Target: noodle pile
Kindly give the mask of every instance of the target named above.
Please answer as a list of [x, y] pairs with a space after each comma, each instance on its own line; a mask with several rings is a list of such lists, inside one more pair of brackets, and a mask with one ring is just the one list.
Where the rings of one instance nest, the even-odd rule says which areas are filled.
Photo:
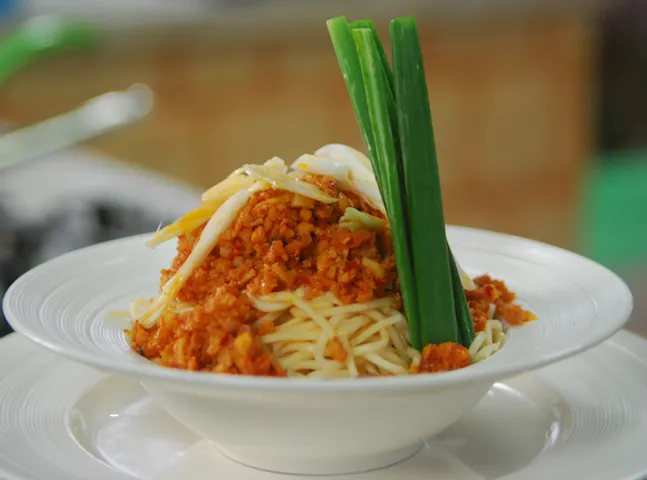
[[271, 323], [273, 332], [263, 336], [262, 340], [270, 349], [275, 360], [289, 376], [308, 376], [329, 378], [386, 375], [400, 375], [408, 373], [410, 364], [420, 362], [420, 353], [408, 346], [407, 322], [402, 313], [393, 308], [393, 299], [385, 298], [361, 304], [343, 305], [333, 294], [328, 293], [309, 302], [305, 300], [303, 291], [272, 294], [259, 298], [253, 303], [261, 311], [266, 312], [256, 324], [263, 331], [263, 324]]
[[474, 362], [485, 360], [501, 349], [505, 343], [507, 338], [503, 329], [503, 325], [500, 320], [493, 318], [497, 307], [493, 304], [490, 304], [488, 310], [488, 319], [485, 323], [485, 330], [478, 332], [468, 350], [470, 355]]

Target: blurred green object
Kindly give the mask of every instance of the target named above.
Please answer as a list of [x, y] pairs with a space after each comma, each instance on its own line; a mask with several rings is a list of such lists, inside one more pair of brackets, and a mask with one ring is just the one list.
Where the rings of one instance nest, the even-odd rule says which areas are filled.
[[586, 182], [584, 194], [584, 224], [581, 231], [583, 254], [612, 268], [628, 268], [647, 264], [647, 150], [634, 151], [612, 153], [596, 159]]
[[0, 41], [0, 87], [19, 70], [41, 55], [68, 50], [90, 49], [98, 45], [99, 35], [98, 30], [90, 23], [53, 15], [33, 17], [20, 25]]

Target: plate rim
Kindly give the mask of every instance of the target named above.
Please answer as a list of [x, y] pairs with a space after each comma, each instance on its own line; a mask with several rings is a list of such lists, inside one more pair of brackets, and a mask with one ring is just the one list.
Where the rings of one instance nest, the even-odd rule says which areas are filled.
[[[614, 346], [621, 349], [626, 355], [633, 357], [635, 361], [647, 367], [647, 338], [633, 331], [622, 329], [607, 341]], [[5, 480], [35, 480], [37, 478], [17, 473], [0, 464], [0, 479]], [[17, 333], [13, 333], [1, 338], [0, 339], [0, 354], [3, 344], [13, 342], [30, 341], [24, 335]], [[636, 472], [620, 478], [614, 477], [614, 480], [636, 480], [647, 475], [647, 463]], [[511, 478], [516, 478], [524, 472], [525, 468], [532, 468], [534, 461], [531, 461], [526, 467], [513, 473]], [[108, 379], [105, 375], [110, 375], [103, 372], [95, 371], [91, 375], [101, 376]], [[69, 364], [74, 368], [88, 368], [84, 365], [79, 365]], [[43, 350], [37, 353], [40, 355], [52, 354]], [[637, 348], [641, 348], [642, 352], [636, 353]], [[63, 358], [62, 361], [69, 361]], [[79, 447], [82, 451], [84, 447]]]
[[633, 297], [628, 286], [618, 275], [606, 267], [581, 255], [553, 245], [514, 235], [462, 226], [447, 225], [448, 233], [455, 235], [474, 235], [492, 239], [507, 240], [586, 263], [607, 276], [617, 286], [620, 309], [612, 319], [606, 318], [603, 326], [590, 336], [573, 343], [570, 347], [561, 349], [532, 362], [522, 360], [518, 363], [475, 371], [469, 368], [438, 374], [372, 378], [320, 380], [258, 377], [197, 372], [166, 368], [151, 363], [109, 362], [103, 358], [78, 349], [50, 342], [13, 311], [12, 303], [19, 290], [44, 271], [54, 268], [101, 248], [113, 248], [138, 242], [142, 243], [154, 233], [141, 234], [100, 243], [72, 251], [49, 260], [24, 273], [6, 291], [3, 301], [4, 314], [13, 329], [45, 348], [72, 360], [109, 372], [132, 376], [142, 381], [148, 380], [162, 382], [178, 387], [204, 389], [220, 388], [230, 390], [324, 393], [357, 392], [386, 392], [399, 393], [459, 386], [475, 382], [493, 382], [540, 368], [583, 352], [598, 345], [621, 329], [628, 319], [633, 309]]

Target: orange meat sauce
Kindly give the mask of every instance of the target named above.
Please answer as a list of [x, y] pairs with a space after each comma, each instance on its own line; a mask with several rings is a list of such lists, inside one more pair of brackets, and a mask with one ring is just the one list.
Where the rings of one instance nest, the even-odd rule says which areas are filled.
[[537, 319], [536, 315], [515, 303], [516, 299], [516, 294], [508, 289], [504, 281], [492, 279], [489, 275], [482, 275], [473, 279], [476, 286], [475, 290], [467, 290], [465, 291], [475, 329], [477, 332], [486, 330], [485, 329], [491, 303], [495, 306], [495, 315], [501, 318], [509, 325], [518, 326]]
[[[255, 193], [238, 213], [232, 225], [225, 230], [206, 259], [190, 276], [178, 294], [178, 300], [193, 308], [176, 311], [168, 308], [150, 328], [136, 322], [128, 333], [133, 351], [165, 367], [207, 372], [267, 376], [286, 376], [260, 338], [274, 331], [271, 321], [253, 325], [265, 314], [255, 309], [249, 297], [303, 288], [309, 300], [331, 291], [343, 304], [361, 303], [387, 296], [396, 297], [395, 308], [402, 309], [390, 229], [349, 231], [338, 224], [346, 208], [352, 207], [381, 219], [385, 216], [356, 194], [343, 190], [331, 177], [312, 175], [303, 179], [339, 201], [328, 205], [281, 189], [270, 189]], [[494, 303], [499, 314], [512, 324], [525, 323], [532, 315], [512, 303], [515, 297], [503, 283], [484, 276], [475, 280], [478, 289], [466, 292], [476, 331], [484, 330], [490, 303]], [[410, 373], [428, 373], [454, 370], [469, 365], [471, 361], [467, 348], [453, 343], [426, 346], [421, 353], [420, 363], [411, 366]], [[178, 238], [177, 253], [169, 269], [162, 270], [160, 284], [164, 285], [178, 270], [190, 254], [204, 227], [200, 227]], [[335, 337], [326, 345], [326, 357], [343, 363], [348, 356], [341, 341]]]
[[420, 365], [413, 365], [411, 369], [411, 373], [435, 373], [455, 370], [463, 368], [471, 364], [472, 362], [468, 349], [459, 344], [451, 342], [447, 342], [437, 345], [431, 344], [424, 347], [421, 356]]
[[[338, 200], [330, 206], [287, 191], [272, 189], [255, 193], [238, 214], [235, 221], [220, 237], [215, 247], [204, 262], [188, 279], [178, 295], [178, 300], [194, 306], [186, 313], [165, 312], [157, 323], [147, 328], [136, 321], [130, 333], [132, 348], [143, 356], [167, 367], [223, 373], [278, 376], [284, 374], [264, 348], [259, 337], [271, 332], [272, 325], [261, 324], [261, 331], [252, 325], [262, 314], [253, 307], [248, 295], [262, 295], [304, 287], [309, 299], [331, 291], [343, 304], [360, 303], [397, 294], [397, 273], [389, 229], [352, 231], [339, 227], [339, 221], [348, 206], [380, 218], [385, 217], [355, 194], [341, 190], [331, 177], [311, 176], [304, 179]], [[161, 271], [161, 286], [171, 278], [190, 254], [202, 231], [201, 227], [189, 234], [179, 237], [176, 256], [170, 269]], [[336, 361], [345, 361], [344, 348], [334, 338], [326, 349]]]

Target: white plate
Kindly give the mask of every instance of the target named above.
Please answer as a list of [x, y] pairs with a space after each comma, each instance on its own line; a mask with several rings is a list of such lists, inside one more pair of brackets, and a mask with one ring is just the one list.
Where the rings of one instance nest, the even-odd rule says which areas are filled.
[[[647, 474], [647, 457], [644, 453], [647, 435], [647, 341], [623, 331], [598, 347], [576, 357], [496, 385], [473, 411], [407, 461], [383, 470], [349, 476], [318, 477], [322, 480], [480, 480], [486, 479], [533, 480], [547, 479], [636, 480]], [[47, 352], [17, 334], [0, 341], [0, 476], [10, 480], [124, 480], [143, 479], [166, 480], [287, 480], [300, 477], [279, 475], [247, 468], [228, 460], [206, 441], [200, 440], [157, 407], [137, 382], [126, 378], [105, 374]]]

